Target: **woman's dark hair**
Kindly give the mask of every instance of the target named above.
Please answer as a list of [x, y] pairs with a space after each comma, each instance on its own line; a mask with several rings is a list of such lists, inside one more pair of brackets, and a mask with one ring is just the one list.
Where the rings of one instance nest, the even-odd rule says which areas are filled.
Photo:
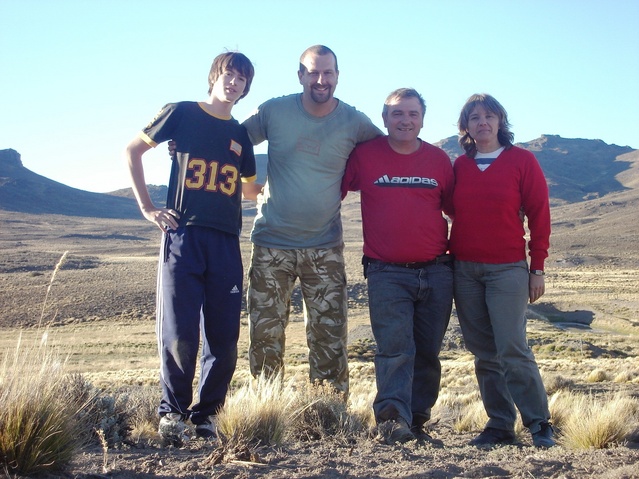
[[477, 152], [475, 141], [470, 135], [468, 130], [469, 118], [475, 107], [480, 106], [493, 113], [499, 118], [499, 128], [497, 137], [500, 145], [508, 149], [513, 145], [514, 139], [514, 135], [510, 130], [510, 124], [508, 120], [507, 113], [503, 106], [493, 97], [487, 94], [473, 94], [466, 102], [461, 111], [458, 122], [459, 136], [459, 144], [465, 152], [467, 156], [474, 158]]

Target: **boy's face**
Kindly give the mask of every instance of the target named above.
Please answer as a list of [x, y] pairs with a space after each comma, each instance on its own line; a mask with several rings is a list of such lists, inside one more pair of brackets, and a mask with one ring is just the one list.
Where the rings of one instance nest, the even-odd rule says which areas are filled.
[[212, 95], [221, 101], [226, 102], [233, 103], [237, 102], [242, 95], [246, 86], [247, 82], [246, 78], [240, 74], [237, 70], [231, 69], [229, 70], [225, 70], [217, 79], [213, 85]]

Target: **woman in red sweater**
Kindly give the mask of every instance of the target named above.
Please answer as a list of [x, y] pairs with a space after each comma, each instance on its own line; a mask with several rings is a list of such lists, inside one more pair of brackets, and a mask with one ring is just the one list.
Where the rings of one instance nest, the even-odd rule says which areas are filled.
[[[528, 300], [532, 303], [544, 294], [544, 260], [548, 255], [550, 224], [548, 189], [542, 170], [533, 154], [513, 145], [513, 137], [505, 108], [489, 94], [475, 94], [468, 99], [459, 116], [460, 144], [466, 153], [455, 161], [454, 219], [451, 231], [450, 250], [455, 256], [455, 303], [466, 346], [475, 356], [475, 370], [483, 403], [489, 419], [484, 431], [471, 441], [471, 445], [486, 446], [515, 443], [514, 425], [518, 408], [523, 423], [531, 432], [534, 446], [549, 447], [554, 445], [546, 392], [533, 354], [528, 345], [526, 335], [526, 311]], [[530, 236], [527, 246], [525, 229], [521, 217], [522, 210], [527, 219]], [[530, 269], [526, 257], [527, 249], [530, 257]]]

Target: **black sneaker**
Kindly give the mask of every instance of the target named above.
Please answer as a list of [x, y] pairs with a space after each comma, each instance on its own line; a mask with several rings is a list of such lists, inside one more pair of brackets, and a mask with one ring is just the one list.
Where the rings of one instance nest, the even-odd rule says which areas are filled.
[[410, 430], [418, 441], [425, 442], [437, 447], [443, 447], [444, 445], [443, 441], [434, 438], [428, 434], [425, 430], [423, 425], [412, 425]]
[[515, 433], [512, 431], [499, 429], [490, 427], [486, 427], [480, 434], [469, 442], [469, 445], [476, 446], [486, 446], [503, 445], [514, 444], [516, 439]]
[[552, 426], [549, 422], [542, 422], [540, 425], [541, 429], [537, 432], [532, 434], [533, 444], [535, 447], [542, 448], [548, 448], [557, 445], [553, 437], [554, 433]]
[[217, 427], [216, 422], [214, 416], [210, 416], [205, 419], [205, 421], [195, 425], [195, 432], [198, 437], [208, 439], [212, 439], [217, 438]]

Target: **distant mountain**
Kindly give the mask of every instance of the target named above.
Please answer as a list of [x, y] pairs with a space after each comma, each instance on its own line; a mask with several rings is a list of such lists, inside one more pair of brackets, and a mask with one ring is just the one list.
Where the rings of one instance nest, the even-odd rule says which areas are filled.
[[111, 218], [142, 218], [136, 202], [128, 198], [90, 192], [70, 187], [37, 174], [24, 167], [19, 153], [12, 149], [0, 150], [0, 209], [10, 211], [35, 214], [57, 214], [71, 216]]
[[[639, 168], [637, 151], [627, 146], [609, 145], [600, 140], [567, 139], [554, 135], [543, 135], [538, 139], [517, 145], [532, 151], [536, 155], [546, 175], [553, 206], [582, 202], [639, 187]], [[69, 187], [32, 172], [23, 166], [19, 153], [12, 149], [0, 150], [0, 209], [4, 210], [37, 214], [45, 213], [78, 216], [112, 218], [142, 218], [130, 187], [107, 194], [89, 192]], [[455, 136], [436, 142], [453, 160], [462, 153]], [[149, 190], [155, 204], [164, 204], [166, 197], [166, 186], [149, 185]], [[258, 182], [265, 182], [267, 160], [266, 155], [256, 155]]]
[[[165, 205], [167, 199], [168, 187], [165, 185], [147, 185], [147, 188], [152, 201], [156, 205]], [[108, 193], [110, 195], [134, 200], [135, 198], [132, 188], [124, 188]], [[137, 208], [137, 202], [136, 205]]]
[[[525, 143], [517, 143], [517, 146], [527, 149], [535, 154], [545, 174], [550, 190], [550, 196], [554, 204], [572, 203], [600, 197], [613, 192], [620, 192], [627, 188], [616, 176], [631, 168], [631, 163], [620, 157], [637, 150], [626, 146], [609, 145], [600, 140], [576, 139], [568, 139], [555, 135], [543, 135], [539, 138]], [[446, 151], [452, 161], [464, 153], [457, 142], [457, 135], [443, 140], [435, 144]]]

